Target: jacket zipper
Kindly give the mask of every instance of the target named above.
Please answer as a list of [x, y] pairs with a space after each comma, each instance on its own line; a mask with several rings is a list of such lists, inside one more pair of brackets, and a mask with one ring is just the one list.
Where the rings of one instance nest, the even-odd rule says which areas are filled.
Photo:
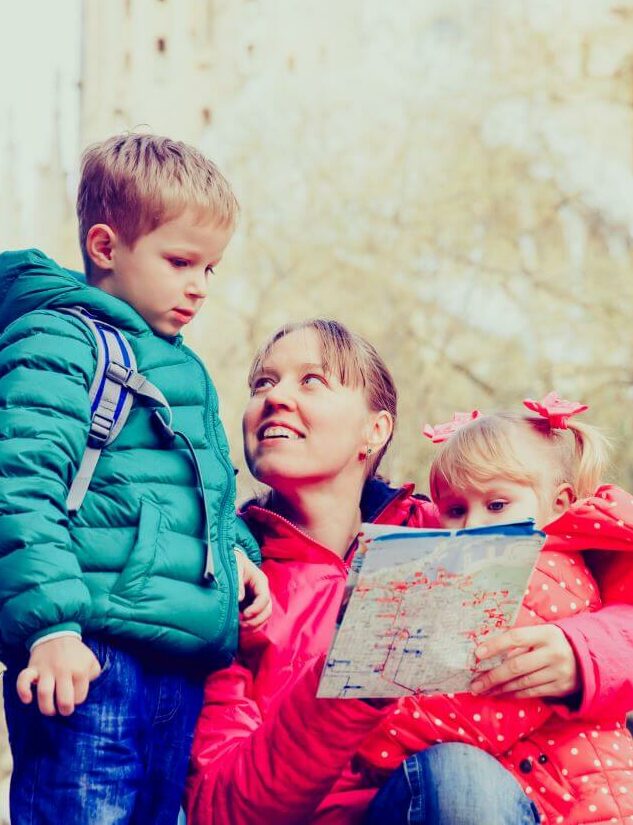
[[[346, 573], [349, 572], [349, 565], [331, 549], [321, 544], [303, 530], [281, 515], [258, 505], [251, 505], [245, 512], [252, 510], [267, 514], [273, 514], [275, 518], [289, 526], [297, 533], [308, 540], [312, 544], [332, 555], [341, 566]], [[350, 545], [345, 554], [347, 556], [350, 549], [357, 540], [357, 536]]]
[[[220, 461], [225, 470], [226, 480], [225, 488], [219, 508], [217, 533], [218, 553], [219, 562], [225, 573], [228, 585], [229, 602], [225, 619], [218, 637], [224, 637], [226, 628], [233, 622], [236, 611], [233, 606], [238, 603], [234, 598], [235, 592], [230, 563], [227, 559], [228, 553], [223, 552], [226, 544], [225, 515], [234, 475], [232, 467], [220, 448], [215, 427], [210, 424], [209, 419], [211, 415], [211, 403], [210, 380], [201, 361], [195, 353], [188, 348], [182, 348], [187, 354], [195, 360], [199, 367], [205, 384], [206, 406], [208, 413], [205, 417], [205, 430], [216, 456]], [[203, 493], [206, 503], [206, 489], [203, 484]]]

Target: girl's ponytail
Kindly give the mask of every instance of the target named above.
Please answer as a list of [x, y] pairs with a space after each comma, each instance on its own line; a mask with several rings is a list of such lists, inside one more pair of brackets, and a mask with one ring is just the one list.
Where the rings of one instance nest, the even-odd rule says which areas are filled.
[[[592, 495], [603, 480], [608, 467], [610, 444], [606, 436], [597, 428], [591, 425], [580, 422], [576, 419], [570, 419], [567, 423], [568, 437], [559, 439], [559, 447], [561, 451], [561, 463], [578, 498], [585, 498]], [[564, 431], [553, 431], [562, 436], [566, 435]], [[573, 442], [569, 441], [572, 436]]]

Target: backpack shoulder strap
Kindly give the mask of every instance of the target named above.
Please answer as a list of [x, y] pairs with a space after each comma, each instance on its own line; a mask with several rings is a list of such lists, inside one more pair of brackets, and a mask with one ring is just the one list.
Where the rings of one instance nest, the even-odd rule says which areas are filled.
[[89, 391], [89, 398], [91, 406], [91, 420], [87, 443], [78, 471], [71, 484], [66, 503], [69, 512], [75, 512], [81, 507], [103, 448], [112, 443], [125, 424], [133, 402], [134, 395], [145, 397], [157, 404], [166, 407], [171, 421], [171, 411], [168, 403], [161, 391], [138, 373], [135, 356], [128, 340], [118, 328], [99, 319], [80, 307], [69, 307], [62, 310], [78, 318], [90, 329], [97, 347], [97, 365]]

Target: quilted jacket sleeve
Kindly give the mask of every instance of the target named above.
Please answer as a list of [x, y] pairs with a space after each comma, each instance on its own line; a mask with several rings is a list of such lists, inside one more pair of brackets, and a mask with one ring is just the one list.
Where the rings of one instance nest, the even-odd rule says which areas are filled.
[[576, 503], [560, 518], [546, 528], [549, 546], [583, 551], [598, 583], [604, 607], [596, 612], [579, 614], [554, 622], [563, 630], [575, 653], [583, 686], [580, 704], [572, 710], [563, 706], [558, 708], [559, 715], [595, 719], [618, 717], [633, 709], [633, 516], [633, 500], [628, 492], [611, 485], [604, 485], [590, 498]]
[[237, 663], [229, 668], [214, 674], [207, 680], [204, 705], [197, 729], [192, 753], [191, 770], [187, 785], [187, 819], [200, 825], [250, 825], [254, 822], [273, 822], [277, 825], [297, 825], [308, 821], [366, 735], [384, 713], [359, 700], [315, 699], [319, 668], [309, 669], [277, 707], [267, 708], [264, 718], [255, 696], [251, 672]]
[[80, 631], [90, 606], [90, 598], [76, 558], [71, 549], [65, 502], [69, 485], [85, 447], [89, 425], [88, 388], [95, 368], [96, 354], [88, 332], [79, 328], [79, 322], [55, 312], [38, 311], [27, 314], [6, 328], [0, 338], [0, 640], [3, 647], [28, 646], [39, 637], [58, 630], [69, 629]]
[[573, 718], [580, 717], [597, 720], [622, 716], [633, 709], [633, 605], [618, 604], [605, 607], [596, 613], [582, 614], [562, 620], [556, 623], [564, 632], [574, 651], [579, 668], [583, 689], [579, 706], [574, 709], [559, 708], [559, 714]]
[[255, 538], [252, 534], [244, 520], [238, 515], [236, 519], [236, 542], [238, 547], [256, 564], [261, 564], [261, 555], [259, 545]]

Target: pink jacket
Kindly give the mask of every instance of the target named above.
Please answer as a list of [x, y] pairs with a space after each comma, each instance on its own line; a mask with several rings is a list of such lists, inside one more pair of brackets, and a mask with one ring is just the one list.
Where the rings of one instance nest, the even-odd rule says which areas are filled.
[[[543, 823], [600, 823], [633, 821], [633, 740], [626, 729], [623, 709], [614, 698], [624, 696], [621, 688], [607, 703], [605, 685], [597, 682], [601, 675], [592, 656], [585, 656], [582, 669], [594, 699], [582, 702], [586, 709], [592, 704], [594, 722], [557, 704], [533, 700], [498, 699], [467, 694], [409, 697], [402, 699], [394, 713], [380, 722], [361, 748], [362, 758], [374, 769], [391, 771], [406, 757], [437, 742], [457, 741], [478, 746], [495, 756], [516, 778], [540, 810]], [[624, 553], [632, 537], [633, 507], [629, 496], [614, 488], [604, 487], [588, 502], [580, 502], [547, 529], [551, 537], [540, 555], [516, 624], [536, 624], [597, 610], [602, 605], [597, 586], [580, 550], [609, 545], [630, 568], [630, 556]], [[610, 662], [611, 678], [615, 683], [623, 665], [621, 655]], [[613, 590], [607, 581], [614, 559], [603, 568], [607, 596]], [[596, 558], [596, 568], [602, 567], [602, 559]]]
[[[353, 758], [364, 740], [386, 714], [359, 700], [321, 700], [314, 696], [324, 656], [328, 649], [348, 569], [340, 558], [276, 514], [253, 505], [245, 512], [250, 525], [262, 540], [263, 568], [269, 577], [273, 600], [273, 614], [263, 628], [242, 637], [238, 661], [227, 669], [211, 675], [207, 680], [204, 706], [196, 732], [187, 789], [188, 822], [193, 825], [284, 825], [314, 823], [321, 825], [354, 825], [360, 822], [376, 790], [355, 768]], [[411, 485], [398, 492], [385, 504], [380, 495], [367, 505], [373, 520], [384, 523], [437, 526], [435, 511], [430, 504], [413, 497]], [[611, 671], [611, 683], [619, 685], [622, 700], [633, 706], [633, 691], [629, 682], [623, 687], [617, 680], [626, 653], [633, 669], [633, 643], [620, 651], [617, 670], [612, 660], [595, 659], [592, 667], [598, 675]], [[594, 640], [588, 623], [576, 639]], [[613, 607], [612, 620], [624, 627], [619, 608]], [[590, 698], [588, 710], [601, 704]]]

